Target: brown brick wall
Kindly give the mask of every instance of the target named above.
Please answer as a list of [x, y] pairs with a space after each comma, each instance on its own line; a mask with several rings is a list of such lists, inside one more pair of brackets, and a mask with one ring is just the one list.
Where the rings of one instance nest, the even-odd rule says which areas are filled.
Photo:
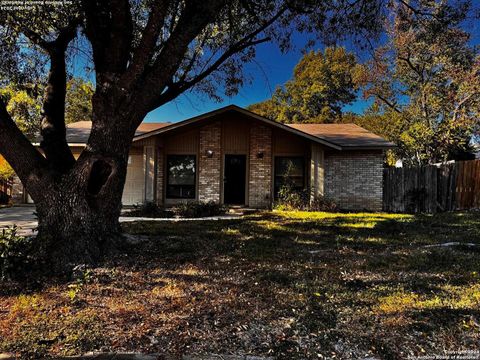
[[[249, 206], [256, 208], [267, 208], [271, 206], [272, 171], [272, 131], [269, 127], [256, 123], [252, 123], [250, 130], [250, 151], [249, 164], [250, 168], [249, 179]], [[256, 155], [260, 152], [263, 152], [263, 156], [261, 159]]]
[[[198, 180], [198, 201], [211, 201], [220, 202], [221, 159], [221, 122], [216, 122], [205, 126], [200, 129], [199, 134], [200, 139], [199, 144], [199, 157], [197, 166], [199, 175]], [[212, 149], [213, 153], [213, 156], [208, 158], [207, 151]]]
[[384, 158], [383, 152], [379, 151], [367, 151], [363, 152], [355, 151], [344, 151], [342, 152], [325, 154], [325, 196], [333, 200], [341, 208], [351, 210], [363, 210], [380, 211], [382, 207], [383, 164]]

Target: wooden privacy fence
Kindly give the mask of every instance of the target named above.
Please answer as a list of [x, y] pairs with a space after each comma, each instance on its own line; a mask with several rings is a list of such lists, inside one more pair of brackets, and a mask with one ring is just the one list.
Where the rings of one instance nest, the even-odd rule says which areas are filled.
[[480, 160], [473, 160], [469, 161], [461, 161], [437, 166], [433, 165], [413, 168], [385, 168], [384, 173], [383, 206], [385, 211], [414, 213], [423, 212], [431, 213], [441, 211], [476, 209], [480, 208]]
[[1, 180], [0, 178], [0, 204], [7, 204], [9, 201], [12, 194], [12, 188], [13, 184], [11, 181]]

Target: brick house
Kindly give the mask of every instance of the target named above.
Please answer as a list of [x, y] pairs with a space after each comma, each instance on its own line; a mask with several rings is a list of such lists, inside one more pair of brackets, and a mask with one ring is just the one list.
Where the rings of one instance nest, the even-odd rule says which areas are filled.
[[[309, 188], [314, 196], [324, 196], [336, 202], [341, 208], [355, 210], [382, 210], [382, 173], [385, 150], [394, 146], [390, 142], [354, 124], [281, 124], [232, 105], [177, 123], [143, 123], [137, 130], [131, 149], [128, 164], [127, 177], [123, 195], [123, 205], [130, 205], [151, 201], [167, 206], [186, 201], [213, 201], [224, 204], [247, 206], [253, 208], [267, 208], [271, 206], [285, 177], [298, 188]], [[91, 122], [79, 122], [68, 125], [67, 139], [75, 156], [80, 154], [88, 138]]]

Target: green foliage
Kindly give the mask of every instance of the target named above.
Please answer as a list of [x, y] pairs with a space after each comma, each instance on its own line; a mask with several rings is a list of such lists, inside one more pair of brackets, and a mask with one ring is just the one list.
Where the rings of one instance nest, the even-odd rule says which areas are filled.
[[[0, 89], [0, 96], [5, 102], [7, 106], [7, 110], [20, 129], [29, 139], [33, 140], [40, 130], [42, 118], [41, 113], [44, 89], [42, 85], [29, 86], [31, 85], [17, 86], [11, 84]], [[93, 85], [89, 82], [77, 77], [73, 77], [67, 82], [66, 99], [65, 120], [67, 124], [73, 122], [85, 120], [91, 120], [92, 112], [92, 104], [91, 102], [94, 91]]]
[[213, 201], [205, 202], [196, 201], [192, 202], [185, 202], [175, 206], [172, 211], [178, 216], [185, 218], [194, 218], [203, 217], [216, 216], [221, 215], [226, 213], [227, 209], [224, 205], [217, 203]]
[[41, 119], [41, 109], [42, 107], [40, 93], [41, 91], [37, 88], [33, 90], [26, 88], [17, 87], [12, 84], [0, 89], [0, 97], [6, 102], [7, 110], [14, 120], [20, 129], [28, 138], [33, 139], [40, 129]]
[[312, 51], [304, 55], [300, 62], [295, 66], [293, 79], [289, 81], [282, 87], [277, 88], [272, 98], [263, 102], [249, 106], [249, 110], [269, 118], [286, 123], [325, 123], [334, 122], [342, 117], [342, 107], [353, 102], [356, 98], [357, 87], [355, 81], [359, 69], [354, 55], [341, 47], [327, 47], [324, 52], [318, 51]]
[[175, 216], [183, 218], [191, 218], [215, 216], [225, 214], [227, 210], [225, 206], [212, 201], [208, 202], [192, 201], [190, 202], [183, 202], [175, 206], [170, 209], [166, 209], [157, 205], [155, 202], [147, 202], [143, 204], [135, 206], [133, 210], [126, 212], [123, 216], [136, 217], [161, 218], [170, 218]]
[[28, 258], [28, 251], [31, 244], [31, 239], [26, 237], [20, 236], [17, 233], [18, 229], [16, 225], [1, 230], [0, 237], [0, 278], [2, 279], [11, 276], [15, 272], [21, 272], [25, 270], [26, 262]]
[[68, 285], [67, 295], [70, 300], [73, 304], [80, 304], [80, 299], [79, 297], [80, 293], [87, 285], [90, 282], [92, 273], [90, 269], [86, 268], [82, 265], [81, 265], [74, 268], [73, 271], [74, 282]]
[[94, 88], [91, 83], [78, 77], [73, 77], [68, 81], [67, 86], [65, 117], [66, 124], [79, 121], [91, 121], [92, 117], [92, 99], [94, 92]]
[[324, 197], [312, 196], [312, 193], [310, 189], [305, 189], [301, 190], [295, 189], [287, 185], [285, 185], [280, 188], [277, 201], [275, 202], [274, 209], [281, 211], [322, 211], [333, 212], [338, 210], [337, 205], [332, 201]]

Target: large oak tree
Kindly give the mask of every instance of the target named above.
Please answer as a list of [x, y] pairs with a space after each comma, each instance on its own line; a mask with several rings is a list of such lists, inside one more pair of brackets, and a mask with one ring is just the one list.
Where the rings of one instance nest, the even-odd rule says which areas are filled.
[[[385, 0], [207, 0], [81, 0], [66, 8], [42, 7], [27, 11], [5, 11], [0, 14], [0, 86], [10, 83], [31, 83], [32, 79], [39, 78], [46, 64], [49, 70], [42, 108], [41, 143], [42, 155], [16, 126], [4, 103], [0, 101], [0, 152], [13, 167], [35, 202], [39, 223], [36, 246], [45, 256], [52, 268], [60, 270], [73, 263], [94, 263], [118, 240], [122, 190], [125, 180], [129, 148], [136, 129], [148, 112], [167, 103], [191, 88], [217, 97], [219, 88], [227, 95], [234, 94], [243, 81], [242, 64], [254, 58], [256, 45], [269, 41], [276, 42], [285, 52], [289, 48], [291, 35], [296, 31], [308, 32], [325, 42], [356, 35], [367, 37], [379, 32], [389, 1]], [[92, 131], [85, 149], [76, 161], [65, 139], [65, 100], [68, 64], [77, 53], [71, 50], [72, 44], [82, 52], [91, 51], [96, 86], [92, 102]], [[403, 5], [423, 7], [422, 2], [396, 0]]]

